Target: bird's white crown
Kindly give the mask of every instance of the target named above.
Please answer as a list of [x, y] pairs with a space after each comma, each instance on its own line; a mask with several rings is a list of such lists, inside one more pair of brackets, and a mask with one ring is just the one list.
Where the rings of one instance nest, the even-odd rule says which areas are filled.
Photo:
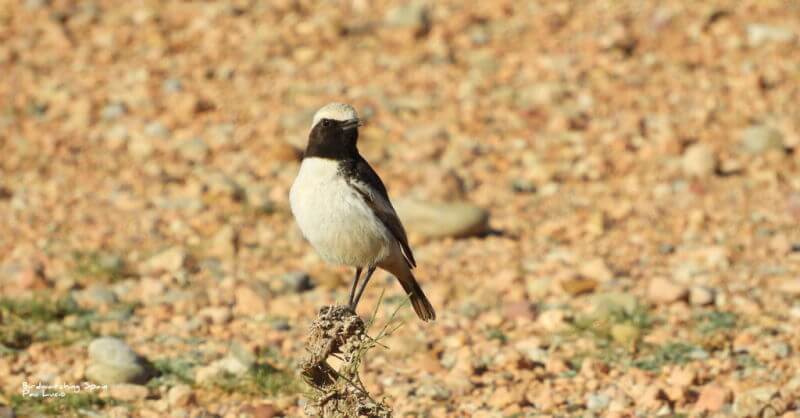
[[343, 121], [358, 118], [358, 115], [356, 111], [351, 105], [343, 103], [332, 102], [322, 107], [315, 113], [311, 127], [312, 129], [321, 119], [330, 119], [339, 121]]

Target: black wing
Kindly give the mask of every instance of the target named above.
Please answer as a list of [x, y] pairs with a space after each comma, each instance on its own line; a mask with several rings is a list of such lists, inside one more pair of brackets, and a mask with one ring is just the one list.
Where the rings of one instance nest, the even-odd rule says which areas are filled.
[[406, 232], [390, 201], [386, 188], [377, 174], [363, 158], [359, 156], [356, 160], [352, 160], [342, 165], [350, 184], [361, 196], [374, 213], [400, 244], [404, 257], [411, 268], [416, 267], [416, 263], [407, 238]]

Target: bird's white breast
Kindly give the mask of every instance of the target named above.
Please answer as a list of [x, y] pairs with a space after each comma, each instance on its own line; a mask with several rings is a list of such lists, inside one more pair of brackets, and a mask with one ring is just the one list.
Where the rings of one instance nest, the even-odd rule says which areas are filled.
[[387, 256], [395, 244], [390, 233], [358, 194], [338, 172], [338, 163], [333, 160], [312, 157], [303, 160], [297, 177], [290, 190], [290, 203], [292, 212], [301, 231], [322, 258], [330, 262], [359, 267], [365, 267], [376, 264]]

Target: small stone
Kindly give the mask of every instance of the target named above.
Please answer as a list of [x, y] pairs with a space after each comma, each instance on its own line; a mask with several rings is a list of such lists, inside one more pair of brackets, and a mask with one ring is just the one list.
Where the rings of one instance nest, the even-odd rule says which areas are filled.
[[144, 133], [148, 136], [155, 138], [167, 138], [170, 133], [168, 129], [161, 122], [157, 121], [147, 123], [144, 127]]
[[425, 382], [420, 385], [416, 390], [416, 395], [431, 399], [435, 401], [444, 401], [448, 400], [451, 396], [450, 392], [447, 388], [442, 385], [435, 382]]
[[315, 284], [307, 272], [298, 271], [296, 272], [290, 272], [283, 275], [281, 279], [285, 284], [287, 286], [288, 290], [294, 293], [300, 293], [312, 290], [315, 286]]
[[632, 347], [639, 339], [641, 335], [641, 329], [629, 323], [623, 323], [619, 324], [615, 324], [611, 327], [610, 332], [612, 338], [616, 343], [626, 347]]
[[143, 273], [149, 274], [164, 273], [162, 272], [174, 273], [186, 266], [189, 258], [187, 251], [181, 247], [176, 246], [167, 249], [153, 256], [146, 261], [143, 267]]
[[746, 27], [747, 43], [750, 47], [759, 47], [766, 43], [789, 43], [794, 42], [797, 36], [792, 30], [791, 28], [754, 23], [755, 24], [750, 24]]
[[409, 233], [421, 235], [428, 238], [463, 237], [482, 234], [488, 231], [488, 212], [476, 206], [466, 202], [444, 203], [431, 203], [412, 200], [397, 200], [395, 207], [402, 221]]
[[606, 409], [610, 403], [611, 399], [608, 394], [599, 393], [597, 394], [591, 394], [587, 395], [586, 400], [586, 406], [588, 410], [593, 411], [602, 411]]
[[491, 397], [488, 401], [489, 405], [493, 408], [497, 409], [501, 409], [509, 405], [513, 404], [517, 404], [521, 402], [523, 397], [522, 394], [517, 391], [508, 390], [510, 389], [506, 386], [502, 386], [495, 389]]
[[182, 91], [183, 88], [180, 80], [171, 78], [165, 80], [162, 84], [162, 90], [167, 93], [176, 93]]
[[667, 380], [669, 384], [682, 388], [687, 388], [693, 384], [696, 378], [696, 372], [690, 368], [676, 368], [670, 375]]
[[222, 373], [222, 369], [219, 363], [215, 362], [208, 365], [209, 366], [200, 367], [195, 370], [194, 378], [195, 384], [203, 385], [213, 383], [216, 378]]
[[740, 417], [760, 416], [761, 412], [764, 408], [775, 396], [779, 394], [778, 390], [773, 387], [760, 387], [740, 393], [736, 393], [732, 409], [735, 416]]
[[714, 301], [715, 295], [713, 290], [700, 286], [695, 286], [690, 289], [689, 294], [689, 301], [691, 305], [698, 306], [704, 306], [712, 304]]
[[774, 289], [779, 292], [788, 295], [795, 296], [800, 295], [800, 277], [777, 277], [768, 281], [770, 288]]
[[134, 384], [122, 383], [110, 385], [109, 392], [111, 398], [128, 402], [136, 401], [145, 399], [148, 395], [148, 390], [146, 386]]
[[632, 314], [639, 305], [637, 297], [629, 293], [615, 292], [597, 294], [592, 297], [591, 303], [593, 315], [600, 318], [606, 318], [620, 312], [628, 314]]
[[249, 405], [241, 408], [238, 415], [235, 415], [239, 418], [274, 418], [282, 415], [278, 409], [274, 405], [268, 404], [263, 404], [261, 405]]
[[599, 282], [607, 282], [613, 278], [613, 273], [604, 260], [600, 258], [594, 258], [582, 264], [579, 269], [579, 274], [584, 277], [595, 280]]
[[73, 296], [75, 300], [80, 306], [88, 308], [94, 308], [111, 305], [117, 303], [118, 299], [115, 293], [109, 289], [98, 285], [96, 285], [84, 290], [75, 292], [74, 291]]
[[202, 318], [206, 318], [212, 323], [217, 325], [222, 324], [228, 323], [232, 318], [231, 309], [222, 305], [221, 307], [207, 307], [200, 310], [197, 314]]
[[144, 160], [151, 156], [155, 151], [155, 146], [151, 139], [141, 135], [134, 135], [127, 140], [127, 150], [130, 155], [136, 159], [140, 160]]
[[782, 358], [787, 358], [791, 353], [791, 347], [787, 343], [780, 341], [770, 344], [769, 348], [777, 357]]
[[730, 390], [714, 384], [709, 384], [704, 386], [700, 389], [698, 399], [694, 406], [694, 410], [696, 413], [709, 412], [717, 412], [721, 410], [726, 403], [730, 402], [732, 395]]
[[16, 416], [13, 409], [9, 406], [0, 406], [0, 418], [15, 418]]
[[590, 293], [594, 291], [598, 285], [597, 281], [593, 279], [577, 278], [564, 280], [561, 284], [562, 289], [570, 295], [575, 296], [581, 295], [586, 293]]
[[561, 331], [567, 328], [567, 324], [565, 320], [565, 315], [564, 311], [557, 309], [543, 311], [536, 322], [541, 326], [547, 331], [554, 332]]
[[268, 313], [268, 307], [266, 302], [266, 298], [261, 295], [252, 288], [247, 286], [239, 286], [235, 292], [235, 305], [234, 310], [236, 314], [248, 316], [262, 315]]
[[230, 351], [230, 357], [235, 358], [244, 368], [249, 370], [251, 368], [256, 364], [257, 359], [255, 354], [237, 341], [235, 341], [231, 344]]
[[192, 388], [188, 385], [183, 384], [172, 387], [167, 394], [168, 401], [171, 406], [183, 407], [188, 405], [192, 402], [194, 398], [194, 394]]
[[783, 136], [781, 132], [769, 126], [761, 125], [753, 125], [743, 131], [740, 138], [740, 143], [745, 151], [751, 154], [761, 154], [771, 150], [784, 151]]
[[687, 289], [685, 287], [665, 278], [657, 277], [652, 279], [648, 287], [648, 296], [651, 301], [658, 303], [673, 303], [685, 297], [687, 293]]
[[105, 120], [112, 120], [117, 119], [122, 116], [127, 112], [127, 108], [125, 107], [124, 103], [112, 103], [107, 105], [102, 109], [101, 113], [101, 117]]
[[235, 228], [229, 224], [223, 226], [215, 233], [210, 242], [209, 253], [221, 257], [229, 258], [234, 256], [237, 251], [239, 236]]
[[271, 213], [275, 211], [276, 207], [275, 203], [271, 197], [271, 189], [266, 185], [257, 183], [245, 186], [244, 191], [245, 197], [248, 205], [263, 213]]
[[530, 362], [543, 364], [547, 361], [548, 354], [546, 350], [540, 348], [541, 342], [537, 337], [529, 337], [514, 344], [514, 348], [524, 355]]
[[418, 31], [424, 31], [430, 23], [427, 6], [422, 2], [418, 1], [414, 1], [406, 4], [394, 7], [388, 10], [385, 17], [386, 24], [390, 26], [406, 28], [412, 28]]
[[193, 138], [182, 142], [177, 147], [178, 154], [184, 159], [191, 162], [202, 162], [209, 156], [209, 147], [202, 138]]
[[698, 177], [707, 177], [711, 175], [715, 172], [717, 165], [717, 159], [712, 148], [705, 144], [694, 144], [687, 148], [682, 158], [681, 162], [683, 171], [687, 176]]
[[109, 337], [102, 337], [92, 341], [89, 346], [89, 360], [90, 364], [86, 371], [87, 378], [97, 383], [110, 385], [120, 383], [143, 383], [148, 379], [149, 374], [144, 360], [139, 356], [123, 341], [117, 338]]

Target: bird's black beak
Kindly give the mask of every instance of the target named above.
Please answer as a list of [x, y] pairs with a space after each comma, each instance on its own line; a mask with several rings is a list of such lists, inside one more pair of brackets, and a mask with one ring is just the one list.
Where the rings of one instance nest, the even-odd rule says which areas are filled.
[[343, 130], [349, 130], [357, 128], [364, 125], [364, 121], [358, 118], [354, 118], [343, 122], [341, 126]]

